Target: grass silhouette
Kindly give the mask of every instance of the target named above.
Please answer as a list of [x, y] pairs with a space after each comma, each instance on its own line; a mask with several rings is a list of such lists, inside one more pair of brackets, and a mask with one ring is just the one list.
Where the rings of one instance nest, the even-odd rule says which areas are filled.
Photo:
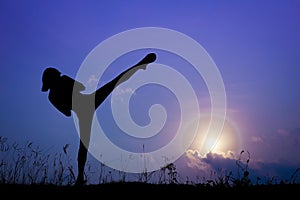
[[[72, 161], [68, 153], [69, 144], [62, 146], [62, 151], [58, 153], [52, 154], [36, 145], [31, 142], [21, 145], [14, 143], [9, 143], [7, 138], [0, 137], [0, 191], [16, 193], [14, 191], [39, 192], [62, 192], [71, 193], [82, 192], [124, 192], [124, 193], [137, 191], [142, 192], [164, 192], [169, 194], [173, 194], [181, 192], [188, 193], [200, 193], [229, 192], [281, 192], [296, 192], [300, 190], [300, 184], [296, 182], [300, 169], [299, 167], [292, 175], [289, 181], [282, 181], [278, 184], [273, 181], [269, 181], [265, 183], [261, 183], [258, 176], [256, 183], [252, 183], [249, 177], [248, 165], [250, 161], [250, 153], [246, 151], [241, 151], [240, 156], [236, 161], [238, 174], [235, 178], [232, 173], [222, 173], [212, 172], [213, 176], [206, 178], [196, 183], [189, 181], [188, 176], [186, 181], [181, 180], [174, 163], [168, 163], [158, 171], [150, 172], [145, 171], [136, 175], [133, 179], [129, 180], [128, 175], [124, 172], [114, 171], [107, 168], [102, 162], [97, 170], [93, 169], [88, 164], [87, 167], [86, 177], [88, 181], [90, 176], [95, 176], [95, 171], [97, 171], [99, 179], [98, 184], [89, 184], [82, 186], [74, 186], [76, 179], [75, 172]], [[241, 160], [242, 154], [247, 154], [249, 158], [244, 161]]]
[[74, 183], [75, 176], [73, 167], [70, 162], [70, 159], [67, 152], [68, 144], [63, 147], [63, 152], [54, 154], [53, 156], [31, 142], [29, 142], [22, 146], [16, 143], [10, 144], [6, 138], [0, 136], [0, 184], [42, 184], [65, 185], [70, 185]]

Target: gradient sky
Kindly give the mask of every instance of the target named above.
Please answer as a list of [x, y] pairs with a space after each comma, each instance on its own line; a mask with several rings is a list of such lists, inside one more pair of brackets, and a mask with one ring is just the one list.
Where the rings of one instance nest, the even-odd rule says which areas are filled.
[[[233, 161], [235, 157], [227, 157], [227, 151], [233, 151], [237, 156], [241, 150], [248, 150], [251, 155], [250, 168], [255, 172], [268, 176], [277, 176], [288, 179], [296, 168], [300, 167], [300, 112], [300, 86], [299, 82], [300, 68], [300, 1], [148, 1], [0, 1], [0, 57], [1, 63], [0, 72], [1, 78], [0, 91], [1, 115], [0, 135], [7, 138], [12, 142], [24, 143], [30, 140], [44, 148], [60, 149], [65, 144], [70, 144], [71, 151], [76, 152], [78, 143], [78, 137], [72, 118], [67, 118], [57, 111], [48, 101], [47, 94], [41, 92], [41, 75], [46, 66], [56, 66], [64, 74], [75, 77], [80, 65], [91, 50], [102, 41], [120, 32], [130, 29], [142, 27], [164, 27], [184, 33], [195, 40], [203, 46], [218, 66], [224, 82], [227, 95], [228, 111], [228, 135], [237, 141], [229, 147], [222, 150], [223, 154], [212, 153], [203, 157], [194, 152], [189, 152], [180, 161], [181, 172], [193, 176], [204, 171], [199, 169], [217, 169], [221, 167], [235, 169], [228, 161]], [[120, 68], [107, 75], [107, 80], [120, 72]], [[129, 60], [122, 69], [128, 65], [135, 64], [136, 60]]]

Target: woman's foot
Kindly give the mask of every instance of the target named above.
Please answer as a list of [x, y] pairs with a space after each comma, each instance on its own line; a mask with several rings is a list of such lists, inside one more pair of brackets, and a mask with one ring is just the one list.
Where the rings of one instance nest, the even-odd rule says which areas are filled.
[[152, 63], [156, 60], [156, 54], [154, 53], [150, 53], [148, 54], [137, 64], [136, 65], [137, 67], [138, 65], [140, 69], [144, 69], [145, 71], [147, 64]]
[[85, 185], [87, 181], [82, 178], [77, 178], [76, 183], [75, 181], [75, 186], [81, 186]]

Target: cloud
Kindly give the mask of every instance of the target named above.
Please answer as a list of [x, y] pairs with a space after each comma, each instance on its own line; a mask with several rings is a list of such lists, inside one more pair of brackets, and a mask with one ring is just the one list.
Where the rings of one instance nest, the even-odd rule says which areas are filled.
[[207, 168], [210, 167], [206, 164], [208, 163], [203, 162], [200, 158], [200, 154], [196, 151], [192, 150], [188, 150], [186, 153], [186, 157], [188, 158], [187, 165], [188, 167], [193, 168], [200, 170], [207, 170]]
[[178, 166], [178, 170], [179, 174], [183, 177], [188, 177], [190, 181], [197, 182], [195, 183], [202, 182], [209, 179], [216, 179], [220, 175], [224, 176], [228, 174], [234, 170], [236, 170], [236, 165], [235, 167], [236, 160], [231, 158], [225, 157], [221, 154], [212, 153], [208, 153], [204, 156], [202, 156], [196, 151], [192, 150], [188, 150], [180, 159], [176, 161], [176, 165]]
[[300, 157], [298, 153], [300, 150], [300, 128], [288, 129], [280, 128], [270, 133], [268, 133], [257, 135], [253, 135], [249, 137], [249, 139], [244, 141], [244, 144], [251, 153], [254, 160], [258, 160], [270, 163], [278, 163], [278, 162], [282, 163], [295, 164], [300, 163]]
[[199, 153], [196, 151], [189, 150], [175, 162], [176, 167], [181, 180], [179, 181], [190, 181], [194, 183], [198, 183], [203, 182], [203, 181], [207, 176], [208, 178], [211, 171], [211, 166], [207, 163], [203, 161]]
[[131, 95], [135, 94], [134, 90], [131, 88], [127, 87], [125, 88], [119, 87], [115, 89], [115, 94], [118, 95], [131, 94]]
[[[235, 155], [236, 157], [229, 158], [221, 154], [213, 153], [208, 153], [204, 156], [202, 156], [196, 151], [188, 150], [180, 159], [175, 162], [178, 172], [181, 176], [182, 179], [187, 179], [196, 183], [202, 183], [208, 180], [217, 180], [218, 177], [224, 177], [227, 175], [233, 179], [237, 179], [242, 178], [244, 170], [248, 171], [252, 183], [265, 183], [273, 181], [273, 183], [278, 183], [282, 180], [286, 182], [292, 181], [293, 177], [297, 182], [300, 182], [300, 173], [299, 178], [296, 176], [292, 177], [292, 176], [300, 166], [300, 163], [295, 165], [286, 163], [270, 162], [264, 162], [252, 160], [250, 157], [251, 155], [244, 151], [239, 155]], [[247, 163], [248, 158], [249, 162]]]
[[134, 90], [132, 88], [128, 87], [117, 87], [116, 89], [115, 87], [114, 93], [114, 97], [118, 97], [116, 98], [112, 98], [112, 100], [116, 100], [122, 103], [124, 102], [124, 97], [127, 95], [134, 95], [136, 94]]
[[300, 176], [297, 180], [297, 176], [292, 177], [294, 176], [293, 175], [300, 166], [300, 163], [299, 163], [295, 165], [291, 165], [287, 163], [277, 163], [273, 162], [269, 163], [265, 162], [259, 162], [253, 162], [250, 166], [250, 170], [249, 168], [250, 173], [252, 173], [253, 178], [258, 177], [262, 180], [263, 183], [269, 182], [273, 181], [273, 183], [278, 183], [281, 181], [289, 182], [295, 180], [299, 183], [300, 183]]
[[300, 162], [300, 158], [298, 152], [300, 152], [300, 129], [294, 129], [290, 130], [284, 129], [278, 129], [276, 133], [272, 135], [268, 141], [267, 140], [268, 145], [274, 148], [273, 151], [278, 157], [279, 160], [285, 160], [285, 162], [295, 162], [299, 163]]
[[97, 85], [98, 81], [97, 77], [95, 76], [97, 75], [91, 75], [88, 80], [87, 83], [88, 87], [95, 87]]
[[278, 134], [284, 136], [288, 136], [289, 135], [289, 131], [284, 129], [278, 129], [277, 132]]
[[258, 143], [263, 142], [263, 139], [261, 137], [257, 136], [252, 136], [251, 139], [252, 142]]

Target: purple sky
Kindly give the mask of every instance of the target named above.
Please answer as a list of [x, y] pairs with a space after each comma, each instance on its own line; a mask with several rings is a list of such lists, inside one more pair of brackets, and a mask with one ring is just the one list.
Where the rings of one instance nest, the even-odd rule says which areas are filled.
[[6, 137], [11, 141], [21, 143], [31, 141], [45, 148], [59, 149], [69, 142], [71, 151], [76, 152], [78, 139], [73, 120], [64, 116], [52, 107], [47, 98], [47, 94], [41, 92], [41, 75], [46, 66], [55, 66], [65, 74], [75, 78], [78, 69], [89, 52], [102, 41], [122, 31], [140, 27], [162, 27], [172, 29], [186, 34], [202, 45], [210, 55], [218, 67], [224, 81], [227, 97], [229, 129], [239, 142], [232, 150], [235, 154], [231, 157], [211, 153], [204, 157], [189, 153], [178, 161], [179, 170], [184, 174], [194, 177], [204, 171], [208, 173], [209, 169], [228, 168], [235, 171], [235, 166], [229, 163], [237, 159], [241, 150], [248, 150], [251, 155], [250, 168], [251, 172], [267, 176], [277, 176], [288, 180], [295, 168], [300, 167], [300, 121], [300, 86], [299, 81], [300, 67], [300, 1], [175, 1], [103, 1], [28, 1], [0, 1], [0, 51], [1, 65], [0, 69], [1, 79], [0, 89], [1, 117], [0, 136]]

